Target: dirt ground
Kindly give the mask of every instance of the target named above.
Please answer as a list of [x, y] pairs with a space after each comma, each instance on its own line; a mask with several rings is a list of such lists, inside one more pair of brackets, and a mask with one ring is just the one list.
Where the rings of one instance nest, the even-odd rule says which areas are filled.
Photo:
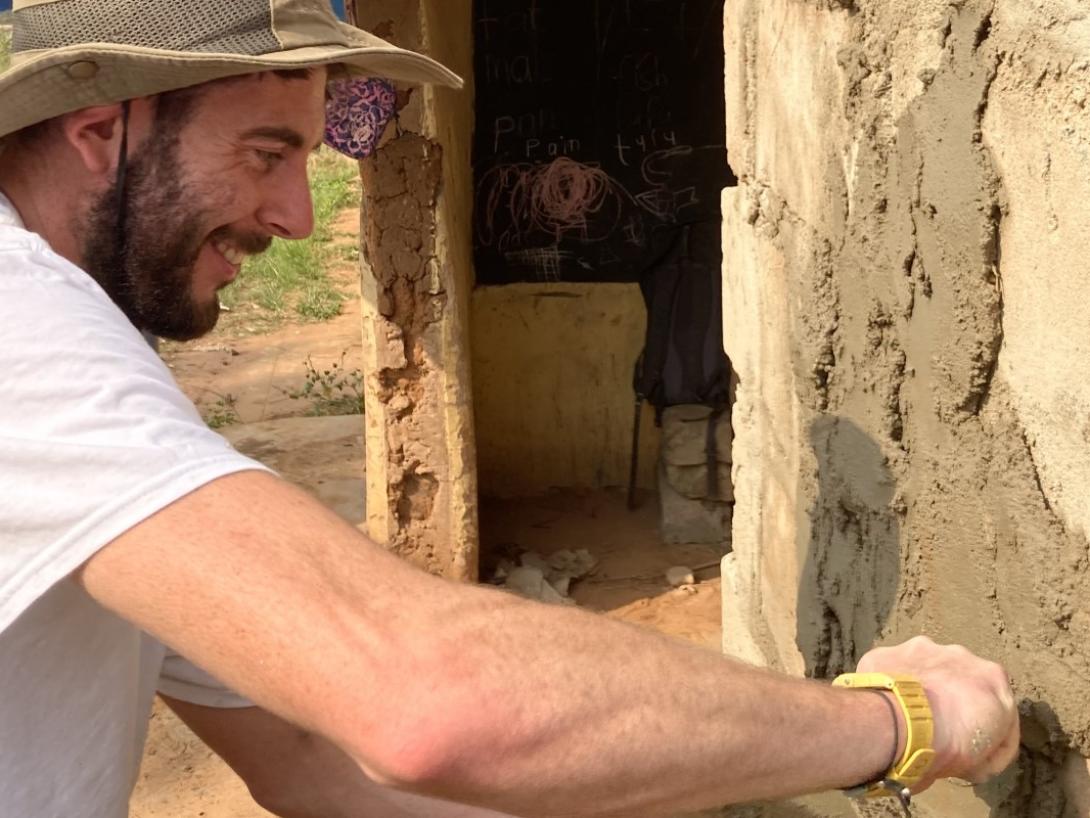
[[[163, 355], [184, 391], [205, 411], [230, 394], [239, 421], [220, 430], [238, 449], [264, 462], [313, 493], [354, 525], [364, 521], [364, 459], [361, 417], [303, 417], [310, 406], [285, 394], [303, 384], [307, 356], [321, 366], [344, 358], [349, 368], [360, 365], [360, 302], [351, 293], [351, 272], [341, 271], [349, 296], [342, 316], [321, 324], [286, 324], [268, 334], [251, 334], [244, 315], [232, 315], [225, 329], [194, 345], [167, 345]], [[560, 492], [523, 501], [483, 501], [481, 510], [483, 558], [530, 549], [545, 555], [562, 548], [591, 550], [599, 562], [596, 572], [575, 584], [571, 594], [579, 605], [716, 650], [720, 647], [720, 585], [716, 550], [695, 546], [663, 546], [656, 535], [656, 504], [653, 496], [645, 496], [636, 512], [628, 510], [621, 492]], [[172, 714], [158, 703], [152, 715], [146, 751], [131, 805], [132, 818], [265, 818], [270, 814], [254, 805], [241, 781]], [[707, 814], [735, 818], [797, 818], [851, 815], [838, 795], [803, 804], [740, 808]], [[682, 563], [696, 570], [697, 584], [673, 589], [665, 581], [665, 569]]]

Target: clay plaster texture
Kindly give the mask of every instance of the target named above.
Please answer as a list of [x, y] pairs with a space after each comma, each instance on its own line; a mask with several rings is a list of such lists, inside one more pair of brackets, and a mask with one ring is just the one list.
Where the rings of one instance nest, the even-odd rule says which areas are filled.
[[[471, 97], [462, 91], [412, 89], [380, 149], [361, 164], [364, 192], [362, 230], [362, 275], [367, 471], [367, 530], [374, 538], [420, 566], [451, 578], [475, 580], [477, 569], [476, 477], [466, 321], [470, 279], [466, 249], [458, 238], [457, 214], [467, 209], [468, 183], [457, 174], [462, 165], [445, 161], [445, 154], [468, 156], [468, 129], [455, 126], [470, 115]], [[443, 2], [445, 28], [429, 25], [438, 4], [422, 0], [413, 3], [370, 2], [356, 6], [359, 25], [406, 47], [431, 53], [464, 75], [469, 70], [469, 2]]]
[[1089, 814], [1090, 698], [1090, 295], [1090, 8], [1075, 0], [736, 0], [727, 6], [726, 30], [729, 154], [741, 186], [725, 193], [725, 339], [740, 381], [736, 408], [734, 553], [724, 563], [724, 629], [726, 650], [791, 671], [827, 678], [850, 667], [867, 648], [922, 632], [991, 655], [1008, 666], [1021, 704], [1025, 741], [1018, 767], [987, 787], [945, 786], [920, 799], [922, 816], [1068, 818]]

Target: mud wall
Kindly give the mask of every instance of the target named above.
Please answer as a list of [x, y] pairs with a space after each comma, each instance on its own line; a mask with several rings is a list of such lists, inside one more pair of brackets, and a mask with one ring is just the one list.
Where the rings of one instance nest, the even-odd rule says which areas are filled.
[[[471, 280], [465, 222], [469, 199], [468, 159], [472, 93], [417, 87], [405, 94], [397, 123], [389, 129], [381, 148], [363, 163], [362, 274], [367, 472], [367, 529], [372, 536], [420, 566], [452, 578], [475, 580], [477, 569], [476, 474], [466, 318]], [[402, 46], [429, 53], [467, 78], [471, 70], [470, 0], [370, 1], [356, 6], [357, 24]], [[442, 25], [435, 24], [441, 7]]]
[[[627, 485], [629, 475], [634, 397], [632, 387], [633, 367], [643, 345], [646, 313], [639, 287], [625, 284], [547, 285], [522, 284], [478, 289], [473, 295], [472, 343], [474, 408], [478, 425], [480, 483], [482, 492], [490, 496], [532, 496], [556, 487], [596, 488]], [[645, 404], [641, 425], [640, 486], [653, 489], [659, 434], [651, 411]]]
[[922, 800], [924, 815], [1065, 818], [1090, 814], [1090, 588], [1088, 568], [1090, 521], [1090, 193], [1090, 21], [1083, 3], [1042, 0], [734, 0], [726, 17], [729, 156], [742, 185], [725, 195], [725, 341], [740, 378], [736, 412], [734, 552], [724, 568], [725, 646], [729, 651], [795, 672], [827, 677], [849, 667], [870, 646], [924, 632], [995, 657], [1007, 664], [1022, 704], [1025, 741], [1019, 768], [986, 788], [944, 786]]

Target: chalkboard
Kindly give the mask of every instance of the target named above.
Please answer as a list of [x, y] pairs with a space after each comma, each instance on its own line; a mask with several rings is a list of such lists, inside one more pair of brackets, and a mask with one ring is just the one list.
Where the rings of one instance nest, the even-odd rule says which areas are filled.
[[476, 123], [473, 160], [475, 183], [475, 258], [478, 285], [525, 281], [635, 281], [662, 255], [682, 225], [720, 220], [720, 190], [734, 181], [727, 163], [725, 142], [723, 24], [724, 0], [474, 0]]

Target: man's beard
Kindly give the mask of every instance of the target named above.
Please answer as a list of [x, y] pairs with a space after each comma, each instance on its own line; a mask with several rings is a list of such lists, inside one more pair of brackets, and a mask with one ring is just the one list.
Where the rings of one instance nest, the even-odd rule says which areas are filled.
[[224, 226], [208, 234], [209, 214], [199, 206], [211, 198], [209, 193], [187, 184], [185, 174], [177, 156], [177, 135], [157, 133], [129, 160], [124, 185], [127, 196], [125, 224], [119, 225], [119, 189], [116, 181], [88, 208], [82, 256], [85, 268], [136, 327], [158, 337], [181, 341], [198, 338], [214, 329], [221, 311], [217, 297], [204, 304], [196, 302], [192, 289], [193, 269], [204, 244], [222, 240], [250, 255], [265, 251], [271, 240], [266, 236], [239, 233]]

